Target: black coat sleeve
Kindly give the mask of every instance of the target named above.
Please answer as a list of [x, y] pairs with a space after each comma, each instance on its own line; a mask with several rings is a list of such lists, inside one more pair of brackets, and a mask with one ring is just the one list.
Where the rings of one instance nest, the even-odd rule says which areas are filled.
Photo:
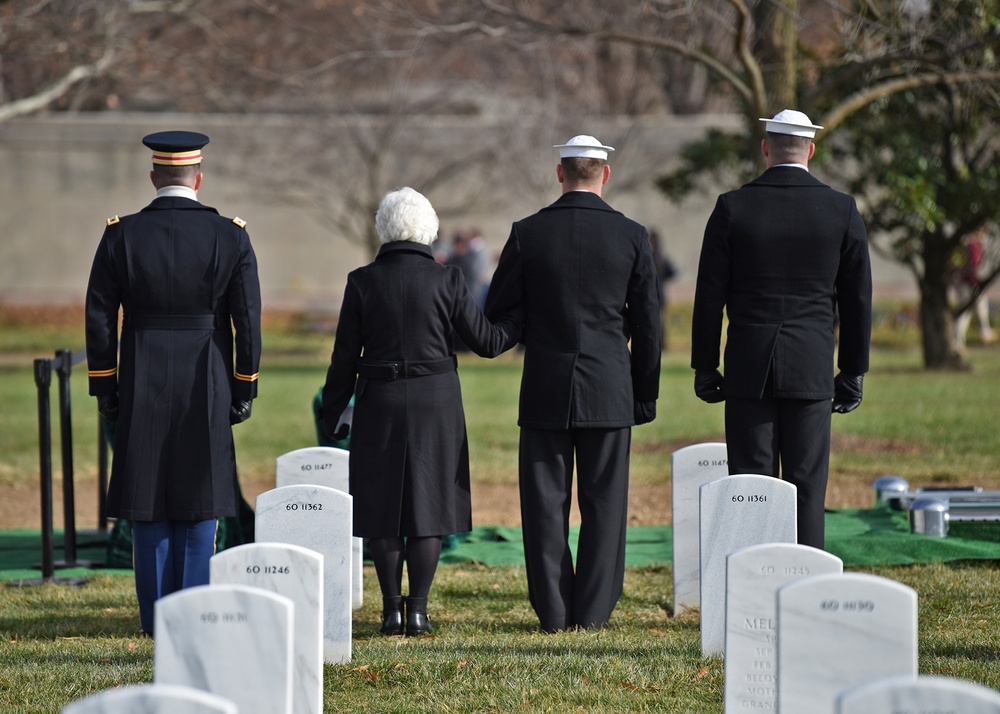
[[121, 230], [118, 222], [106, 228], [99, 245], [92, 266], [86, 296], [86, 345], [88, 364], [89, 393], [97, 397], [117, 393], [118, 336], [119, 314], [123, 291], [115, 271], [112, 247]]
[[256, 397], [259, 365], [261, 350], [261, 303], [257, 261], [246, 230], [241, 227], [239, 231], [240, 255], [227, 289], [227, 294], [231, 316], [235, 330], [235, 367], [233, 395], [234, 399], [247, 401]]

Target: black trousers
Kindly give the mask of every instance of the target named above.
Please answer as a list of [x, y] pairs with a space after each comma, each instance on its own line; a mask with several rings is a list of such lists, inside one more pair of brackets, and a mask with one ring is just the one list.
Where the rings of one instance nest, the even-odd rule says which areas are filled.
[[[556, 631], [575, 626], [602, 627], [606, 625], [622, 592], [624, 578], [628, 491], [630, 428], [607, 429], [538, 430], [521, 428], [519, 462], [521, 510], [529, 598], [544, 631]], [[577, 472], [577, 489], [581, 523], [575, 572], [568, 540], [574, 466]]]
[[832, 407], [830, 400], [801, 400], [766, 397], [762, 399], [726, 399], [725, 419], [729, 474], [755, 474], [779, 477], [797, 487], [797, 521], [798, 543], [823, 549], [824, 543], [825, 516], [824, 511], [829, 470], [830, 436]]

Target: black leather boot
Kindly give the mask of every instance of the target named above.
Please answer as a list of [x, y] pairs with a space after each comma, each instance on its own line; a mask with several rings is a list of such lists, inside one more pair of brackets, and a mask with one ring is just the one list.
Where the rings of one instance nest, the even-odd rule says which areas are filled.
[[420, 636], [429, 634], [433, 632], [433, 628], [429, 619], [426, 613], [427, 602], [427, 598], [422, 598], [406, 597], [406, 626], [405, 628], [406, 636]]
[[382, 624], [380, 630], [382, 634], [391, 636], [404, 634], [404, 628], [403, 609], [404, 605], [402, 596], [395, 596], [393, 597], [383, 597]]

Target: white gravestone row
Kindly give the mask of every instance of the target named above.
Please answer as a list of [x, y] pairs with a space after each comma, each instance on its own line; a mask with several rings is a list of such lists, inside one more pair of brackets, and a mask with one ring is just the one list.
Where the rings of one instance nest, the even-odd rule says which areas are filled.
[[155, 607], [154, 682], [158, 684], [181, 685], [217, 694], [234, 702], [241, 714], [292, 714], [293, 676], [293, 631], [294, 605], [289, 598], [254, 587], [238, 585], [203, 585], [179, 591], [158, 600]]
[[180, 591], [157, 601], [155, 615], [157, 636], [154, 647], [154, 688], [138, 688], [125, 694], [102, 693], [72, 705], [91, 708], [72, 710], [79, 714], [110, 714], [121, 711], [161, 714], [236, 714], [322, 714], [323, 662], [349, 663], [352, 643], [351, 566], [352, 505], [349, 493], [321, 486], [298, 485], [272, 489], [257, 498], [255, 527], [257, 542], [221, 551], [210, 560], [211, 584]]
[[726, 444], [712, 442], [688, 446], [673, 452], [671, 472], [672, 526], [673, 613], [675, 617], [687, 609], [700, 607], [699, 518], [699, 489], [704, 484], [728, 475], [728, 458]]
[[701, 593], [700, 616], [701, 652], [703, 656], [722, 655], [725, 649], [726, 559], [729, 554], [744, 547], [766, 543], [797, 543], [796, 514], [796, 489], [794, 485], [769, 476], [743, 474], [729, 476], [701, 485], [700, 490], [700, 547]]
[[293, 711], [297, 714], [321, 714], [323, 710], [323, 629], [322, 614], [323, 592], [323, 556], [315, 551], [291, 544], [255, 542], [238, 546], [218, 553], [210, 561], [210, 584], [227, 584], [253, 586], [287, 597], [294, 603], [293, 644]]
[[351, 566], [352, 516], [352, 499], [348, 493], [323, 486], [305, 485], [294, 485], [274, 489], [260, 494], [256, 499], [255, 538], [257, 542], [271, 542], [288, 543], [313, 550], [323, 555], [323, 645], [325, 662], [336, 664], [349, 662], [351, 658], [352, 634], [352, 570]]
[[[276, 459], [275, 484], [277, 488], [293, 485], [319, 485], [349, 493], [349, 451], [331, 447], [306, 447], [283, 454]], [[363, 606], [363, 539], [355, 537], [352, 541], [352, 607], [357, 610]]]
[[886, 578], [856, 573], [844, 574], [842, 561], [824, 551], [796, 544], [795, 486], [768, 476], [734, 474], [699, 486], [700, 595], [702, 655], [725, 654], [724, 710], [728, 714], [747, 710], [776, 711], [780, 714], [961, 714], [999, 714], [1000, 693], [961, 680], [917, 677], [917, 595], [913, 589]]
[[776, 595], [778, 588], [794, 580], [813, 575], [843, 573], [843, 564], [840, 558], [810, 546], [787, 543], [769, 543], [746, 547], [728, 555], [726, 571], [726, 613], [724, 691], [724, 710], [727, 714], [745, 711], [777, 711], [777, 666]]
[[61, 714], [239, 714], [236, 703], [223, 697], [186, 686], [158, 684], [134, 685], [101, 691], [70, 703], [61, 709]]

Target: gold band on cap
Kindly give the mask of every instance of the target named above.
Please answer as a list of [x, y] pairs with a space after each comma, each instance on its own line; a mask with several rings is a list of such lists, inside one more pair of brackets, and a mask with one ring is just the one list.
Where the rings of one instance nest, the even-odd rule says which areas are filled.
[[200, 149], [180, 152], [154, 152], [152, 158], [152, 164], [172, 166], [182, 166], [198, 164], [202, 162], [202, 154]]

